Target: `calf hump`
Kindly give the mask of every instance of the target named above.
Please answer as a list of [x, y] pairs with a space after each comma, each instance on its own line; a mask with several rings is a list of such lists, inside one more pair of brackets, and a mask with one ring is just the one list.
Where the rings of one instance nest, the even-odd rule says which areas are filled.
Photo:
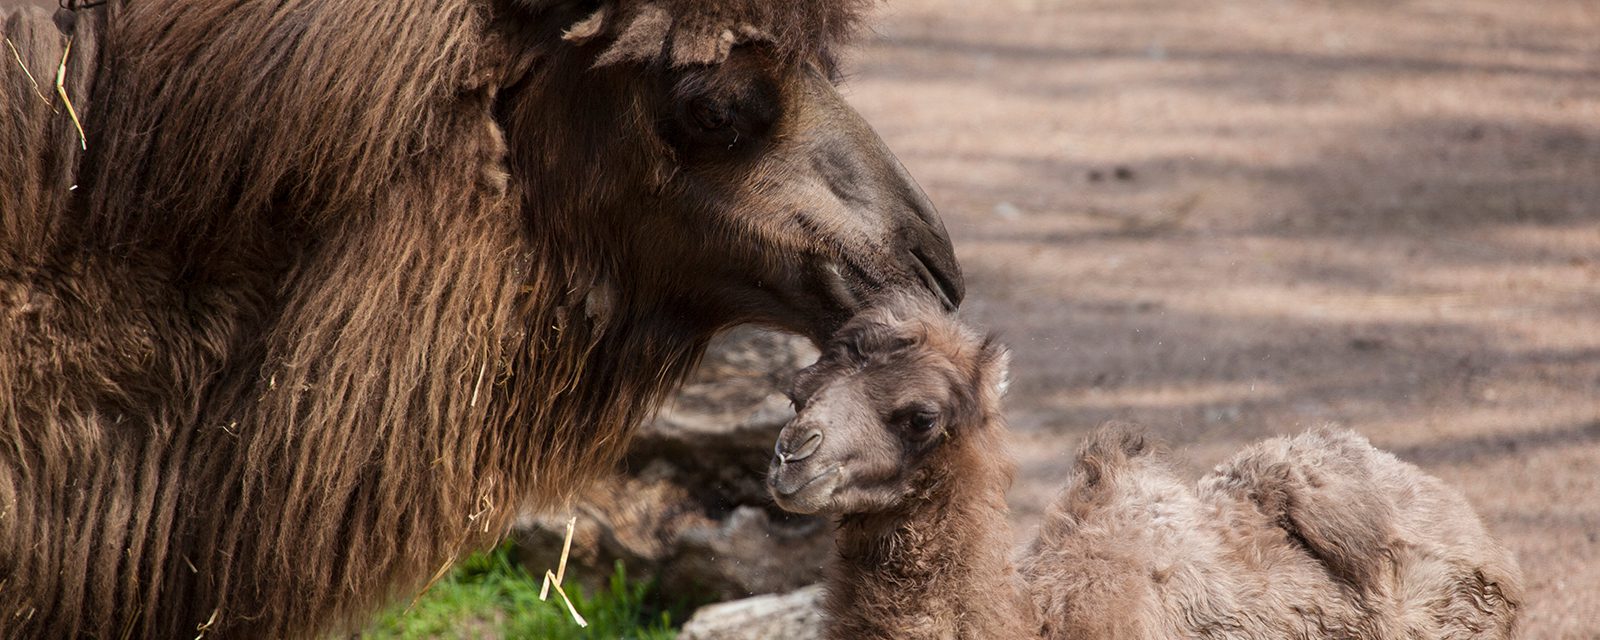
[[1135, 459], [1156, 453], [1159, 444], [1149, 436], [1145, 428], [1136, 424], [1112, 421], [1105, 423], [1081, 446], [1076, 459], [1076, 471], [1080, 481], [1078, 486], [1088, 489], [1096, 489], [1104, 486], [1110, 478], [1119, 473]]
[[1290, 438], [1273, 439], [1255, 446], [1218, 468], [1211, 481], [1235, 497], [1251, 503], [1322, 564], [1331, 576], [1363, 592], [1371, 588], [1379, 579], [1391, 555], [1395, 518], [1394, 508], [1385, 491], [1374, 483], [1372, 457], [1376, 452], [1364, 438], [1346, 430], [1321, 430]]
[[[1092, 512], [1113, 502], [1123, 479], [1137, 468], [1136, 476], [1148, 475], [1152, 464], [1159, 467], [1164, 461], [1159, 441], [1148, 435], [1143, 427], [1129, 423], [1107, 422], [1084, 441], [1076, 455], [1071, 478], [1058, 498], [1053, 512], [1074, 521], [1087, 517]], [[1163, 467], [1157, 475], [1166, 473]]]

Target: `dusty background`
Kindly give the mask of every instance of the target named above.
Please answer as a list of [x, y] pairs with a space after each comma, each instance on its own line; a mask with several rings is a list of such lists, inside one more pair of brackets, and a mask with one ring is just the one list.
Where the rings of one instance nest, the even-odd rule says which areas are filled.
[[1527, 638], [1600, 638], [1600, 4], [1592, 0], [1486, 1], [893, 0], [877, 24], [878, 35], [851, 61], [850, 95], [940, 205], [970, 278], [967, 316], [999, 332], [1017, 351], [1010, 408], [1022, 472], [1012, 494], [1019, 537], [1027, 535], [1058, 484], [1080, 436], [1107, 418], [1136, 419], [1171, 441], [1198, 474], [1248, 442], [1325, 423], [1345, 424], [1460, 487], [1519, 558], [1528, 578]]

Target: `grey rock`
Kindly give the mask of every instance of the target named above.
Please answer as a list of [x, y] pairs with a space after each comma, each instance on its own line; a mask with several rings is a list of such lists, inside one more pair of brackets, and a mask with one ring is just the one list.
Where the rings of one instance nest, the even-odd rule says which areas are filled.
[[818, 640], [822, 639], [821, 586], [816, 585], [784, 594], [760, 596], [703, 607], [684, 625], [677, 640]]

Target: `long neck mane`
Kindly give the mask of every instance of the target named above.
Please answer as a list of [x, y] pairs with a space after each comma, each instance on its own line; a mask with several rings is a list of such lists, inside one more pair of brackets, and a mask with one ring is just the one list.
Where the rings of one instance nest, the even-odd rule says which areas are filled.
[[[337, 630], [395, 596], [413, 594], [463, 553], [500, 537], [525, 503], [554, 508], [592, 477], [613, 468], [634, 428], [696, 361], [709, 329], [666, 323], [650, 294], [629, 289], [594, 238], [571, 238], [556, 219], [582, 211], [524, 211], [534, 199], [503, 174], [506, 147], [490, 114], [496, 87], [476, 84], [483, 17], [462, 1], [386, 3], [286, 3], [292, 7], [219, 3], [110, 5], [112, 18], [94, 91], [76, 95], [90, 136], [82, 186], [64, 206], [6, 210], [0, 232], [0, 458], [0, 632], [0, 636], [304, 637]], [[0, 204], [16, 204], [67, 182], [71, 173], [1, 186]], [[331, 51], [372, 66], [359, 84], [315, 71]], [[398, 23], [414, 41], [390, 42]], [[240, 120], [247, 113], [273, 113], [263, 122]], [[51, 140], [74, 144], [55, 123]]]
[[832, 638], [1027, 638], [1038, 634], [1030, 598], [1009, 559], [1012, 544], [1004, 495], [1011, 479], [1010, 461], [1000, 455], [991, 436], [949, 445], [947, 454], [917, 481], [921, 489], [891, 512], [841, 517], [836, 537], [836, 556], [828, 578], [829, 633]]

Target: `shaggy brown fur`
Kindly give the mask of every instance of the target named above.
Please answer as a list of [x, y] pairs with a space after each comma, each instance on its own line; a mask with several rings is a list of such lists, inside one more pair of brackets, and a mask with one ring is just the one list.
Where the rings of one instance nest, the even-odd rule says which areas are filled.
[[[602, 23], [587, 23], [588, 37], [562, 38], [593, 13], [631, 15], [646, 4], [519, 0], [208, 2], [118, 2], [80, 13], [67, 84], [89, 131], [86, 154], [57, 100], [38, 97], [7, 50], [0, 77], [0, 447], [0, 637], [304, 637], [349, 626], [393, 596], [413, 593], [464, 552], [500, 536], [521, 505], [552, 506], [616, 460], [634, 426], [694, 361], [710, 333], [735, 322], [760, 321], [823, 337], [871, 290], [931, 288], [951, 305], [960, 300], [960, 278], [931, 206], [821, 76], [861, 1], [788, 2], [780, 12], [757, 0], [651, 3], [675, 18], [658, 55], [595, 63], [618, 41]], [[65, 43], [42, 14], [4, 14], [3, 30], [46, 86]], [[722, 30], [741, 34], [742, 52], [711, 66], [675, 67], [667, 53]], [[703, 128], [686, 128], [687, 103]]]
[[[833, 637], [959, 637], [1304, 639], [1452, 639], [1513, 637], [1521, 594], [1518, 568], [1456, 491], [1347, 431], [1322, 431], [1259, 443], [1218, 468], [1195, 489], [1179, 480], [1162, 454], [1136, 429], [1113, 425], [1092, 436], [1079, 452], [1072, 479], [1017, 565], [1033, 607], [1005, 599], [1017, 575], [997, 555], [1007, 536], [1003, 497], [1012, 462], [1000, 453], [1004, 432], [992, 365], [991, 346], [924, 303], [871, 312], [845, 327], [832, 350], [796, 380], [796, 394], [805, 407], [781, 435], [769, 485], [780, 505], [792, 510], [842, 514], [838, 560], [829, 580]], [[923, 568], [924, 558], [945, 559], [965, 553], [957, 581]], [[1027, 630], [994, 626], [998, 613], [1043, 623]], [[938, 415], [925, 437], [912, 415]], [[945, 494], [983, 497], [979, 502], [935, 498]], [[895, 554], [862, 552], [874, 548], [894, 549]]]

